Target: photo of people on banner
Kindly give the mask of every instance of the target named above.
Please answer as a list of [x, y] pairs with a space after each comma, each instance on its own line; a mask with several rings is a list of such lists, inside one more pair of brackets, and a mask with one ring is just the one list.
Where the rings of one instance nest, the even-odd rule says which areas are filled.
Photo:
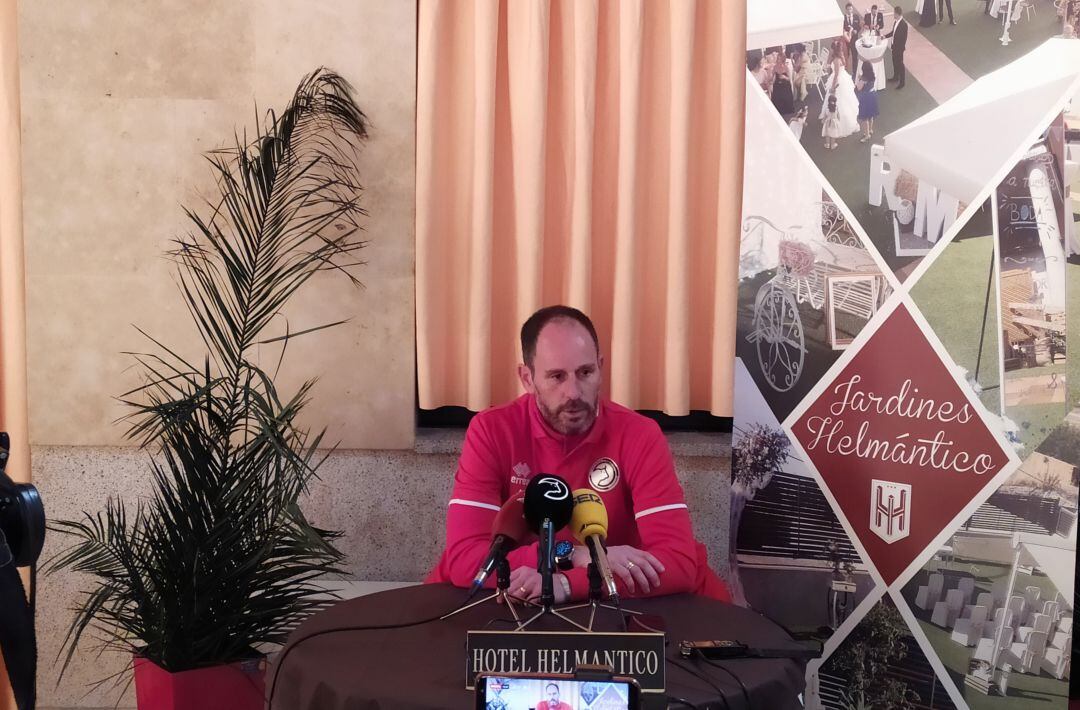
[[[779, 420], [783, 420], [868, 322], [892, 292], [892, 285], [874, 253], [869, 251], [824, 182], [777, 119], [759, 87], [747, 85], [747, 142], [757, 146], [758, 158], [745, 166], [743, 215], [739, 275], [737, 354], [754, 378]], [[775, 192], [775, 174], [784, 174], [786, 188], [781, 200]]]
[[[789, 3], [759, 0], [748, 4], [747, 68], [815, 163], [853, 213], [890, 268], [902, 282], [949, 229], [965, 206], [911, 166], [890, 165], [890, 143], [896, 143], [902, 152], [922, 142], [921, 131], [904, 131], [961, 91], [984, 78], [988, 102], [971, 107], [963, 123], [981, 137], [973, 145], [994, 141], [996, 101], [1024, 90], [1031, 78], [1070, 69], [1047, 64], [1038, 51], [1047, 39], [1076, 37], [1076, 0], [988, 0], [984, 2], [933, 0], [894, 4], [874, 1], [805, 3], [794, 11]], [[1023, 59], [1015, 71], [994, 75], [998, 70]], [[962, 135], [941, 125], [942, 135]]]

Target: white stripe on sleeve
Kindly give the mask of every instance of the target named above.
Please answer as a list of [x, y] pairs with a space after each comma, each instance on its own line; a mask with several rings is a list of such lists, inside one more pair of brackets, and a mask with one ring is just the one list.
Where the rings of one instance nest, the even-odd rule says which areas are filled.
[[461, 499], [451, 499], [448, 505], [455, 505], [453, 504], [475, 507], [492, 510], [498, 512], [501, 508], [496, 505], [480, 502]]
[[687, 504], [671, 504], [650, 508], [637, 513], [636, 512], [635, 519], [639, 519], [645, 516], [665, 511], [681, 509], [687, 509]]

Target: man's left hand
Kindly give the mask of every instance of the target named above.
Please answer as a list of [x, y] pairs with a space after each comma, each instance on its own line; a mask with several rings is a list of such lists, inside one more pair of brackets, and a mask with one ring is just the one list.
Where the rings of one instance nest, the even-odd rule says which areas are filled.
[[647, 593], [660, 587], [660, 574], [666, 570], [661, 562], [649, 552], [625, 545], [608, 547], [607, 556], [612, 572], [621, 579], [631, 593], [638, 591], [642, 593]]
[[[534, 600], [540, 597], [542, 589], [542, 577], [536, 569], [522, 566], [515, 569], [511, 572], [509, 594], [514, 597], [527, 600]], [[553, 581], [553, 588], [556, 605], [564, 603], [569, 599], [564, 583], [559, 579], [562, 575], [555, 573]]]

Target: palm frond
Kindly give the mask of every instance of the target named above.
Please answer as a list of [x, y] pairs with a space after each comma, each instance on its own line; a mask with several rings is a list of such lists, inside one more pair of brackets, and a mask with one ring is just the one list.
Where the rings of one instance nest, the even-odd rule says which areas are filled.
[[324, 431], [312, 435], [296, 422], [310, 399], [313, 379], [285, 398], [251, 356], [254, 346], [288, 342], [346, 321], [288, 329], [283, 337], [263, 335], [289, 299], [317, 273], [332, 270], [356, 286], [363, 216], [357, 159], [369, 126], [348, 82], [322, 68], [304, 79], [282, 113], [268, 112], [254, 141], [238, 133], [231, 148], [206, 154], [218, 195], [201, 211], [184, 208], [193, 228], [170, 249], [179, 292], [207, 350], [202, 362], [194, 365], [160, 340], [144, 333], [157, 351], [130, 354], [142, 370], [142, 382], [118, 397], [129, 408], [127, 437], [148, 450], [154, 495], [130, 514], [122, 500], [110, 499], [102, 512], [51, 524], [52, 529], [73, 539], [72, 545], [47, 562], [46, 571], [69, 570], [93, 575], [95, 585], [79, 601], [63, 647], [62, 675], [81, 641], [95, 637], [102, 648], [138, 651], [170, 672], [245, 659], [256, 645], [282, 641], [289, 629], [322, 604], [317, 578], [339, 572], [342, 555], [332, 544], [339, 534], [314, 527], [298, 505], [327, 453], [320, 455]]

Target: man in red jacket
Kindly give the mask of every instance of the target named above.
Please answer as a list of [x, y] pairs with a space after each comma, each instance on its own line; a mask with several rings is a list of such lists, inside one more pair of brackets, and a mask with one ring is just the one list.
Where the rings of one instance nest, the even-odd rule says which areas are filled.
[[[550, 306], [532, 315], [521, 328], [523, 361], [517, 371], [527, 393], [508, 404], [486, 410], [474, 417], [467, 431], [447, 515], [447, 543], [440, 561], [425, 581], [468, 587], [488, 550], [492, 523], [504, 501], [522, 494], [532, 476], [549, 472], [564, 477], [571, 489], [590, 488], [602, 498], [608, 515], [608, 556], [621, 596], [632, 597], [692, 592], [727, 601], [730, 597], [723, 582], [708, 567], [705, 547], [694, 539], [690, 518], [667, 441], [654, 421], [600, 397], [603, 362], [595, 329], [586, 314], [565, 306]], [[556, 536], [562, 542], [555, 587], [556, 603], [588, 598], [588, 549], [572, 543], [570, 531], [565, 529]], [[511, 594], [530, 599], [539, 597], [541, 581], [537, 568], [537, 546], [533, 543], [510, 552]]]
[[546, 699], [539, 702], [536, 707], [536, 710], [571, 710], [571, 705], [561, 701], [559, 695], [559, 687], [554, 683], [549, 683], [545, 688], [545, 695]]

